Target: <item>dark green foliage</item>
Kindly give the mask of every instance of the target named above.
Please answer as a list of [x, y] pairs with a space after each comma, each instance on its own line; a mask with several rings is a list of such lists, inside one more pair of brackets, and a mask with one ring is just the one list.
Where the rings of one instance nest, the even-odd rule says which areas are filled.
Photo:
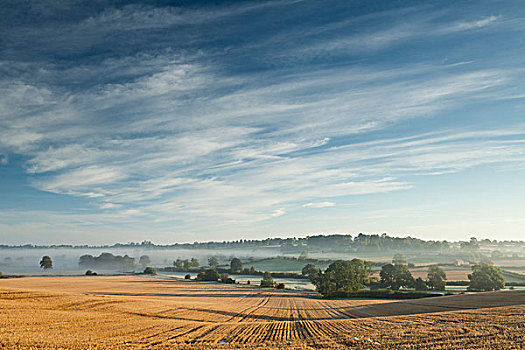
[[341, 294], [349, 294], [354, 293], [364, 288], [367, 283], [369, 283], [369, 277], [371, 273], [371, 266], [369, 262], [358, 259], [354, 259], [350, 261], [340, 261], [332, 263], [323, 273], [319, 271], [311, 280], [316, 287], [317, 291], [328, 297]]
[[242, 271], [243, 266], [241, 260], [237, 258], [233, 258], [231, 261], [230, 265], [230, 269], [232, 273], [238, 273]]
[[412, 288], [415, 282], [407, 266], [408, 265], [399, 264], [391, 265], [393, 264], [388, 264], [383, 266], [380, 275], [380, 283], [381, 287], [390, 289], [397, 290], [402, 287], [407, 288]]
[[116, 256], [110, 253], [104, 252], [97, 257], [90, 255], [84, 255], [80, 257], [79, 262], [79, 267], [85, 267], [103, 269], [111, 269], [124, 270], [133, 269], [135, 266], [135, 259], [128, 256], [129, 255], [122, 256], [116, 255]]
[[277, 283], [276, 289], [279, 289], [284, 290], [285, 288], [285, 284], [283, 283], [279, 283], [278, 285]]
[[190, 265], [190, 267], [199, 267], [199, 263], [198, 259], [194, 258], [191, 258]]
[[139, 264], [143, 266], [144, 268], [148, 266], [151, 262], [150, 257], [146, 255], [142, 255], [139, 259]]
[[425, 282], [421, 277], [418, 277], [414, 282], [414, 287], [416, 291], [424, 291], [428, 290], [428, 287], [426, 283]]
[[502, 275], [501, 269], [492, 265], [485, 263], [480, 263], [472, 267], [472, 274], [467, 275], [470, 281], [468, 289], [470, 291], [487, 291], [498, 290], [504, 288], [505, 284], [505, 280]]
[[156, 269], [152, 267], [147, 267], [145, 268], [143, 273], [146, 274], [152, 275], [156, 275], [157, 273]]
[[306, 265], [305, 265], [302, 270], [302, 275], [307, 277], [311, 280], [313, 280], [319, 276], [320, 270], [316, 268], [314, 264], [310, 263]]
[[436, 265], [433, 265], [429, 267], [429, 268], [427, 276], [428, 281], [428, 285], [431, 290], [444, 291], [445, 289], [445, 285], [446, 275], [444, 271], [440, 267]]
[[190, 274], [186, 274], [185, 277], [186, 281], [187, 280], [191, 279], [191, 275]]
[[91, 270], [87, 270], [85, 273], [86, 276], [96, 276], [97, 274], [97, 273]]
[[182, 270], [183, 268], [183, 260], [182, 260], [179, 258], [178, 258], [174, 261], [173, 262], [173, 266], [177, 269]]
[[217, 267], [219, 263], [217, 258], [212, 256], [208, 260], [208, 265], [211, 267], [215, 268]]
[[196, 279], [200, 281], [218, 281], [220, 276], [216, 269], [211, 268], [199, 273]]
[[270, 272], [264, 272], [263, 277], [263, 278], [260, 283], [260, 287], [267, 288], [272, 288], [276, 285], [275, 284]]
[[43, 256], [41, 261], [40, 262], [40, 267], [44, 269], [51, 269], [53, 268], [53, 264], [51, 258], [48, 256]]

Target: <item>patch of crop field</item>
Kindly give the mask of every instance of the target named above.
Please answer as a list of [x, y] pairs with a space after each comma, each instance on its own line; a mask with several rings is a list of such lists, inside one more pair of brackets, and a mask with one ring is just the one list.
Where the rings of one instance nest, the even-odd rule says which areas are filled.
[[525, 266], [525, 259], [496, 259], [498, 260], [494, 260], [494, 265], [497, 266], [505, 268], [509, 267], [522, 268]]
[[17, 349], [223, 349], [235, 348], [254, 349], [417, 349], [518, 349], [525, 343], [525, 291], [506, 291], [460, 295], [399, 301], [351, 299], [326, 300], [295, 292], [158, 278], [121, 276], [115, 277], [51, 277], [8, 279], [0, 280], [0, 348]]

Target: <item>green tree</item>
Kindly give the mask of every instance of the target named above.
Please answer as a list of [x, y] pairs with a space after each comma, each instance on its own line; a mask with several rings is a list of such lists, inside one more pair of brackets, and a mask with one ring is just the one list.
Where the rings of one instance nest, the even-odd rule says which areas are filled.
[[188, 259], [184, 259], [182, 262], [182, 266], [185, 271], [189, 270], [191, 266], [191, 264], [189, 260]]
[[424, 280], [420, 277], [418, 277], [414, 282], [414, 286], [415, 290], [420, 291], [424, 291], [428, 290], [428, 287]]
[[52, 259], [48, 256], [43, 256], [40, 262], [40, 267], [44, 269], [52, 269], [53, 267]]
[[505, 284], [505, 280], [502, 275], [501, 269], [492, 265], [485, 263], [480, 263], [472, 267], [472, 274], [467, 275], [470, 281], [468, 289], [470, 291], [487, 291], [498, 290], [504, 288]]
[[264, 272], [263, 277], [263, 278], [260, 283], [260, 286], [266, 288], [272, 288], [276, 285], [275, 284], [270, 272]]
[[367, 283], [369, 283], [369, 277], [371, 273], [371, 267], [370, 263], [359, 259], [354, 259], [350, 261], [340, 261], [332, 263], [325, 271], [324, 273], [320, 272], [314, 275], [311, 280], [319, 292], [325, 296], [332, 296], [342, 294], [352, 294], [364, 288]]
[[148, 266], [151, 262], [151, 261], [148, 255], [142, 255], [139, 259], [139, 264], [143, 266], [144, 268]]
[[211, 269], [206, 269], [205, 271], [201, 272], [198, 274], [196, 279], [202, 281], [218, 281], [220, 276], [217, 270], [213, 268], [209, 268]]
[[380, 275], [381, 279], [380, 281], [380, 285], [385, 288], [388, 288], [393, 290], [397, 290], [402, 287], [409, 288], [414, 287], [414, 279], [409, 270], [407, 265], [401, 264], [388, 264], [383, 266]]
[[194, 258], [191, 258], [190, 265], [190, 267], [199, 267], [199, 263], [198, 259]]
[[146, 274], [152, 275], [156, 275], [157, 273], [156, 269], [152, 267], [147, 267], [145, 268], [143, 273]]
[[305, 265], [302, 270], [302, 275], [307, 277], [311, 280], [316, 278], [320, 271], [315, 266], [313, 263], [308, 263], [310, 264]]
[[241, 260], [237, 258], [233, 258], [231, 261], [230, 265], [230, 269], [232, 273], [238, 273], [242, 271], [243, 266]]
[[428, 280], [428, 285], [430, 289], [440, 291], [444, 291], [446, 283], [445, 284], [446, 276], [444, 270], [437, 265], [431, 265], [428, 270], [427, 278]]
[[219, 262], [217, 258], [213, 256], [208, 259], [208, 265], [211, 267], [216, 268], [218, 266]]
[[174, 261], [173, 262], [173, 266], [178, 269], [183, 269], [183, 260], [179, 258], [178, 258]]

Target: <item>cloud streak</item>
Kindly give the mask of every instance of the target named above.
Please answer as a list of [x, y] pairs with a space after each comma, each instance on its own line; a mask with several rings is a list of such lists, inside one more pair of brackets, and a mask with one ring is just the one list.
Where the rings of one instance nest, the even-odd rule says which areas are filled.
[[[321, 8], [304, 2], [280, 1], [219, 6], [169, 7], [131, 5], [71, 15], [65, 23], [47, 14], [42, 22], [15, 24], [6, 31], [6, 49], [0, 60], [0, 118], [0, 164], [11, 166], [13, 157], [26, 173], [26, 181], [39, 191], [85, 199], [87, 214], [70, 214], [89, 223], [99, 214], [111, 224], [120, 218], [202, 230], [234, 224], [244, 228], [290, 217], [300, 210], [339, 209], [347, 196], [359, 197], [411, 191], [416, 185], [413, 177], [457, 173], [471, 168], [501, 164], [512, 168], [524, 160], [524, 124], [513, 120], [498, 127], [490, 123], [472, 124], [483, 105], [523, 95], [523, 71], [512, 65], [491, 64], [479, 65], [477, 60], [456, 50], [454, 58], [438, 59], [421, 54], [427, 50], [441, 58], [442, 52], [423, 41], [431, 39], [454, 47], [461, 36], [473, 36], [478, 29], [497, 31], [507, 15], [480, 14], [459, 16], [446, 10], [419, 6], [351, 15], [355, 9], [334, 3], [334, 8]], [[270, 17], [285, 8], [279, 18], [288, 25], [264, 30]], [[318, 19], [304, 26], [302, 21], [315, 13]], [[404, 51], [401, 61], [399, 47]]]

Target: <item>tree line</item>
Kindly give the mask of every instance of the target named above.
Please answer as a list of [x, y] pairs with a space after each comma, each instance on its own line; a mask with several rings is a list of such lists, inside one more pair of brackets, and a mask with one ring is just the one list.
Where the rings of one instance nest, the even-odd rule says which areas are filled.
[[[379, 281], [371, 281], [372, 270], [371, 265], [368, 261], [355, 258], [349, 261], [338, 261], [330, 264], [324, 272], [313, 264], [306, 264], [302, 270], [302, 274], [308, 277], [319, 293], [326, 297], [346, 297], [355, 296], [364, 290], [366, 285], [374, 289], [383, 289], [389, 291], [398, 291], [402, 289], [420, 291], [445, 291], [446, 281], [446, 273], [437, 265], [433, 265], [428, 268], [426, 281], [419, 277], [415, 279], [410, 272], [408, 265], [397, 262], [383, 265], [379, 274]], [[485, 291], [498, 290], [505, 287], [505, 281], [499, 268], [483, 262], [472, 267], [472, 273], [468, 275], [469, 282], [468, 291]]]

